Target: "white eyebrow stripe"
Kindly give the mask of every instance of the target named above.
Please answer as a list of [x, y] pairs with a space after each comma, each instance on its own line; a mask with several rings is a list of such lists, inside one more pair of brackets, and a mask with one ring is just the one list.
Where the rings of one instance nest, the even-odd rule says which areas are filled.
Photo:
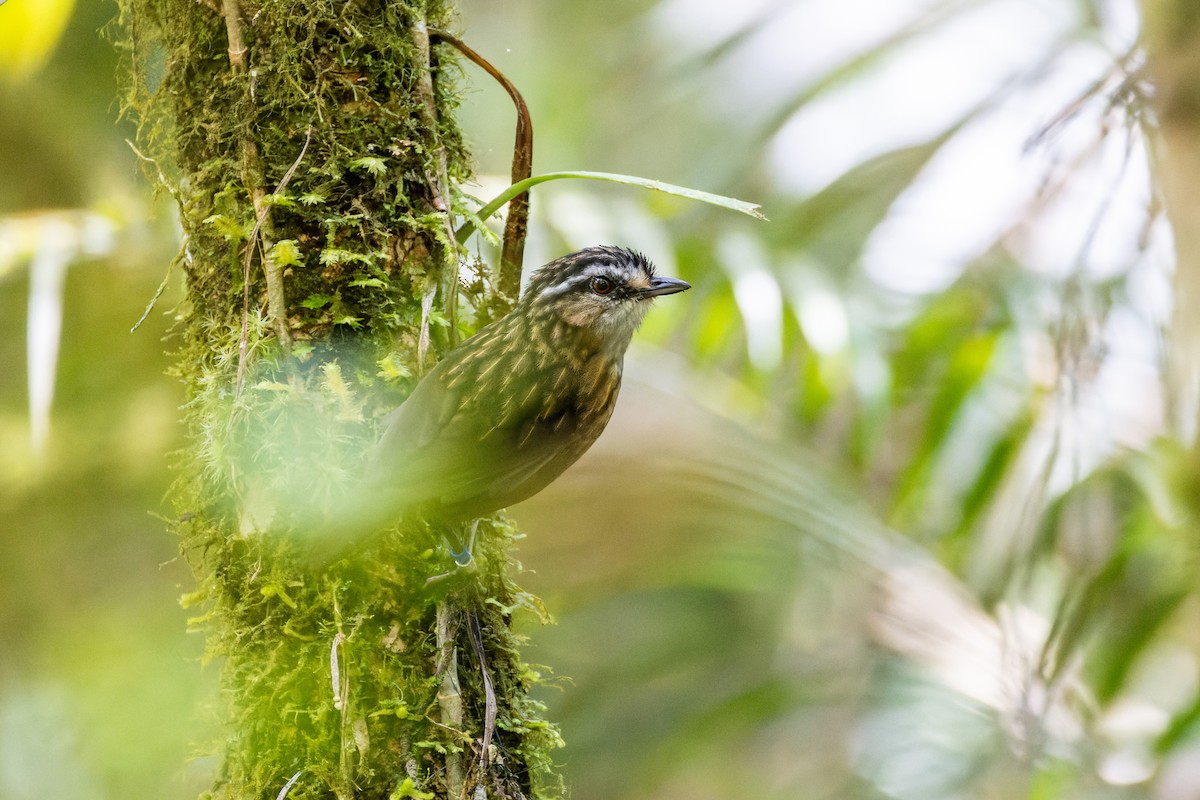
[[575, 285], [579, 283], [581, 276], [574, 275], [569, 278], [557, 284], [548, 287], [541, 292], [541, 295], [550, 297], [562, 294], [569, 290]]
[[618, 272], [623, 280], [628, 280], [628, 270], [620, 269], [616, 264], [600, 263], [590, 266], [582, 272], [572, 275], [564, 281], [546, 288], [541, 292], [542, 296], [552, 297], [565, 293], [574, 287], [595, 277], [608, 275]]

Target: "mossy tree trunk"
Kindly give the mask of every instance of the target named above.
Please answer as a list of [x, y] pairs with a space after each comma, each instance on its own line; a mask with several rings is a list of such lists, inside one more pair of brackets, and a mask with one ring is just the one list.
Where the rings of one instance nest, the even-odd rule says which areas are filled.
[[[320, 557], [297, 531], [319, 528], [357, 479], [381, 415], [400, 401], [426, 366], [457, 335], [458, 277], [447, 212], [457, 201], [454, 184], [469, 168], [453, 119], [454, 89], [426, 31], [448, 23], [452, 10], [440, 0], [120, 0], [131, 81], [129, 107], [139, 120], [141, 149], [152, 174], [179, 203], [185, 245], [180, 256], [188, 287], [176, 338], [178, 373], [187, 385], [188, 449], [178, 457], [174, 524], [199, 578], [197, 591], [184, 598], [221, 666], [226, 735], [212, 798], [275, 798], [292, 779], [287, 798], [516, 797], [554, 791], [548, 753], [558, 740], [525, 692], [532, 673], [520, 663], [508, 620], [515, 608], [538, 605], [508, 581], [510, 530], [500, 521], [484, 522], [475, 548], [477, 567], [429, 584], [428, 578], [449, 568], [438, 534], [418, 519]], [[485, 747], [490, 696], [494, 696], [495, 732]], [[486, 306], [486, 286], [475, 286], [474, 307]]]

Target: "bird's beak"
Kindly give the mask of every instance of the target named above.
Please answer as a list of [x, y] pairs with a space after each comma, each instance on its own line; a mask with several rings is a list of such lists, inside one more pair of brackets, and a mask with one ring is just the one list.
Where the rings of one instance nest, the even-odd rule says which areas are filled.
[[640, 295], [644, 297], [654, 297], [672, 294], [684, 291], [691, 288], [690, 284], [684, 281], [677, 279], [665, 277], [655, 277], [651, 279], [649, 288], [641, 290]]

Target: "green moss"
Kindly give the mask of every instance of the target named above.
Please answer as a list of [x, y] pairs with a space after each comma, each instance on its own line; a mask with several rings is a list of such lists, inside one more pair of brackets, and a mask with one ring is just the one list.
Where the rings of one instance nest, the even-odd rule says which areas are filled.
[[[508, 578], [513, 531], [501, 522], [484, 523], [476, 549], [478, 566], [430, 584], [427, 579], [450, 568], [439, 533], [417, 519], [330, 557], [318, 557], [296, 532], [317, 528], [357, 479], [380, 418], [415, 382], [424, 295], [447, 282], [445, 218], [436, 208], [434, 182], [442, 169], [453, 182], [468, 175], [469, 163], [454, 121], [456, 65], [435, 64], [436, 125], [431, 128], [418, 86], [425, 67], [411, 33], [419, 18], [445, 28], [452, 12], [442, 1], [266, 0], [241, 4], [246, 69], [231, 67], [227, 29], [217, 0], [121, 0], [121, 36], [130, 82], [125, 110], [138, 120], [140, 146], [180, 205], [188, 293], [176, 336], [176, 373], [188, 386], [189, 447], [177, 456], [173, 527], [200, 583], [185, 599], [195, 624], [207, 633], [209, 658], [220, 662], [227, 739], [214, 746], [222, 758], [212, 798], [273, 797], [299, 771], [288, 798], [446, 797], [452, 772], [511, 796], [558, 792], [550, 754], [560, 741], [525, 691], [536, 676], [522, 663], [509, 618], [522, 605], [537, 607]], [[484, 777], [470, 748], [482, 736], [485, 691], [465, 619], [477, 616], [499, 707], [494, 760]], [[450, 648], [456, 648], [463, 710], [462, 733], [445, 724], [438, 700]], [[439, 294], [430, 333], [434, 353], [447, 342], [447, 320], [464, 316]], [[270, 209], [247, 275], [243, 249], [255, 237], [255, 195]], [[262, 261], [268, 251], [282, 288], [282, 307], [271, 299]], [[449, 646], [438, 645], [438, 609], [452, 622]]]

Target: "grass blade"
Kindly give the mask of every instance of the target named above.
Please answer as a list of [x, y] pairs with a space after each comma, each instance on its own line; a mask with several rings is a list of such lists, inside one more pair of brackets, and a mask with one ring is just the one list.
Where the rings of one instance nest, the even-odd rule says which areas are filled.
[[[660, 181], [622, 174], [585, 171], [566, 171], [536, 175], [511, 185], [483, 207], [476, 215], [479, 219], [486, 220], [504, 204], [538, 184], [553, 180], [566, 179], [582, 179], [603, 181], [641, 187], [730, 209], [766, 221], [759, 205], [745, 201]], [[466, 241], [477, 228], [476, 221], [469, 219], [456, 231], [456, 239], [460, 244]]]

